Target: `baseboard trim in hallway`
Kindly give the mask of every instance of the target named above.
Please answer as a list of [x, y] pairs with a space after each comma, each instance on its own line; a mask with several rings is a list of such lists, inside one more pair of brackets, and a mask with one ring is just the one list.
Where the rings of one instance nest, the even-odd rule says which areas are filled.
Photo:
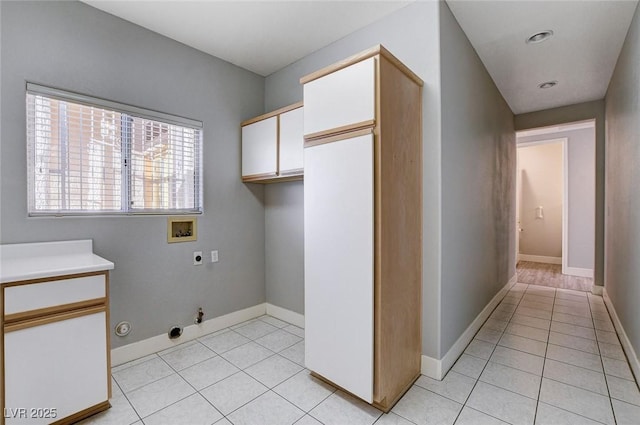
[[557, 257], [543, 256], [523, 254], [518, 254], [518, 261], [525, 261], [542, 263], [551, 264], [562, 264], [562, 257]]
[[517, 283], [517, 274], [514, 274], [498, 293], [492, 299], [468, 327], [442, 359], [437, 359], [423, 355], [421, 365], [421, 373], [433, 379], [442, 380], [445, 375], [464, 351], [475, 335], [497, 306], [505, 296], [511, 287]]
[[630, 366], [637, 380], [640, 379], [640, 361], [621, 323], [605, 287], [603, 290], [603, 299], [611, 317], [624, 351], [627, 357]]
[[572, 267], [566, 267], [564, 271], [564, 274], [568, 275], [581, 277], [592, 278], [594, 277], [594, 274], [593, 269], [582, 268]]

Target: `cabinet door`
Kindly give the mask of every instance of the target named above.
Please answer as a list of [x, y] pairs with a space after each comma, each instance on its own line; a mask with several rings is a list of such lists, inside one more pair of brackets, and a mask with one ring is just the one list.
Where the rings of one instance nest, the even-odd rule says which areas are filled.
[[367, 401], [372, 403], [373, 391], [373, 290], [374, 257], [373, 135], [367, 135], [305, 148], [304, 233], [305, 288], [305, 363], [308, 368]]
[[251, 124], [242, 127], [242, 176], [267, 175], [271, 175], [275, 176], [277, 172], [277, 117], [272, 117], [267, 119]]
[[303, 147], [304, 143], [303, 132], [303, 108], [299, 108], [284, 113], [280, 115], [280, 166], [279, 175], [296, 174], [301, 174], [303, 167]]
[[[57, 408], [57, 419], [61, 419], [90, 407], [108, 400], [106, 312], [100, 312], [5, 333], [5, 409], [13, 409], [26, 408], [28, 417], [32, 408]], [[23, 424], [33, 425], [53, 423], [56, 419], [10, 417], [6, 419], [6, 425]]]
[[374, 120], [375, 114], [375, 57], [355, 64], [312, 81], [304, 85], [304, 102], [305, 106], [304, 121], [304, 132], [305, 136], [338, 128]]

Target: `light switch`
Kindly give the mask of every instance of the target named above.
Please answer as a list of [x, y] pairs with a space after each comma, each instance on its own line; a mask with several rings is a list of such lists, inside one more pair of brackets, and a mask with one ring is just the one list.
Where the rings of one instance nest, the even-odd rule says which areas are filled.
[[212, 250], [211, 253], [211, 262], [214, 263], [218, 262], [219, 261], [218, 254], [218, 250]]
[[542, 206], [538, 206], [536, 209], [536, 219], [543, 219], [543, 208]]

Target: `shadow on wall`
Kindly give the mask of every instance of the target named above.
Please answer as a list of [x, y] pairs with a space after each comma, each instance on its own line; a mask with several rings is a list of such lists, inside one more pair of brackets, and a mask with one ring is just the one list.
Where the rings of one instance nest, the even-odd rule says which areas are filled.
[[496, 140], [495, 161], [493, 174], [492, 193], [495, 219], [493, 221], [494, 225], [495, 247], [503, 247], [507, 250], [496, 257], [496, 276], [500, 276], [506, 269], [510, 273], [515, 273], [515, 264], [512, 265], [513, 270], [510, 269], [511, 256], [508, 253], [513, 251], [512, 229], [515, 229], [515, 221], [513, 212], [514, 204], [512, 195], [515, 190], [515, 175], [514, 171], [516, 166], [516, 147], [513, 136], [502, 137]]

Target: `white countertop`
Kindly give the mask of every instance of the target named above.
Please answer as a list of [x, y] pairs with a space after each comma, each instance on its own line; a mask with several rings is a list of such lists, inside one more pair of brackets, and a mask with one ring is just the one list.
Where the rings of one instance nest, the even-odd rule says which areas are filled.
[[70, 241], [15, 244], [0, 245], [0, 283], [34, 279], [81, 273], [109, 270], [115, 268], [113, 263], [93, 253], [92, 240]]

